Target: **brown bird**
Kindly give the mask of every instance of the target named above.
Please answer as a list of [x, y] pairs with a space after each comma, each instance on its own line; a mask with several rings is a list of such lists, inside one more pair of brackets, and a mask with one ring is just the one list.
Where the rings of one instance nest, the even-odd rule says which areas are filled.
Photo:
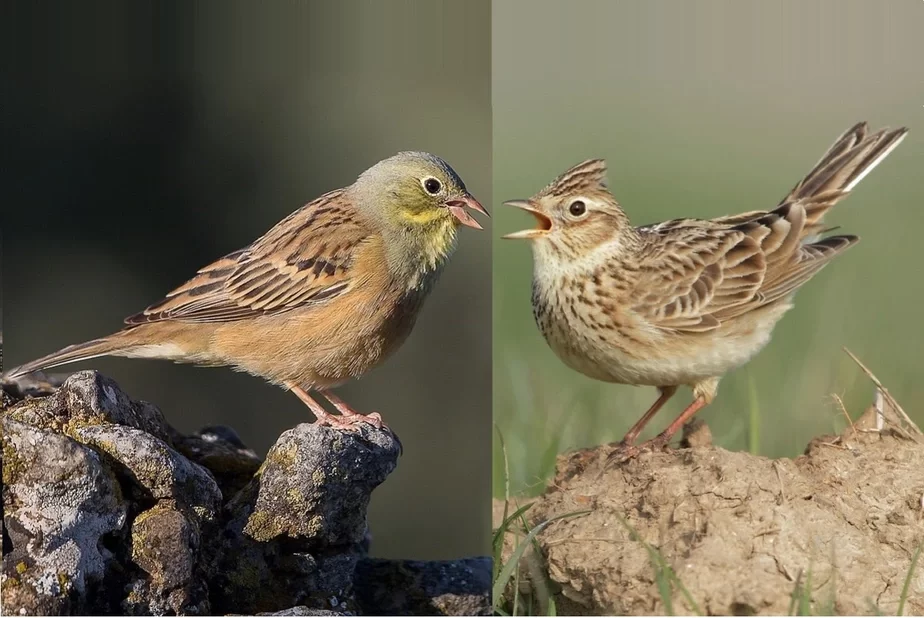
[[[535, 319], [547, 342], [566, 365], [595, 379], [615, 383], [656, 386], [661, 395], [618, 444], [617, 455], [629, 458], [645, 446], [662, 448], [693, 414], [714, 400], [721, 376], [747, 362], [769, 342], [775, 323], [792, 307], [795, 291], [859, 238], [850, 235], [822, 236], [826, 231], [822, 218], [901, 142], [908, 129], [882, 130], [869, 135], [866, 123], [859, 123], [840, 136], [811, 171], [773, 211], [755, 211], [712, 219], [678, 219], [635, 228], [606, 186], [606, 166], [603, 160], [590, 160], [573, 167], [529, 200], [506, 202], [534, 215], [539, 228], [506, 235], [505, 238], [531, 239], [534, 259], [532, 304]], [[693, 388], [694, 401], [656, 438], [636, 448], [634, 442], [644, 427], [682, 384]]]
[[[56, 366], [106, 355], [140, 358], [156, 358], [212, 366], [227, 366], [256, 375], [292, 391], [311, 409], [319, 423], [349, 429], [361, 421], [382, 427], [380, 414], [358, 414], [329, 390], [377, 366], [403, 343], [411, 331], [423, 303], [454, 249], [459, 225], [482, 229], [467, 209], [488, 215], [479, 202], [469, 194], [461, 178], [444, 160], [425, 152], [402, 152], [369, 168], [351, 186], [327, 193], [288, 216], [252, 244], [211, 263], [161, 301], [126, 319], [126, 327], [112, 335], [68, 347], [10, 371], [9, 378]], [[343, 416], [332, 416], [308, 394], [317, 389]]]

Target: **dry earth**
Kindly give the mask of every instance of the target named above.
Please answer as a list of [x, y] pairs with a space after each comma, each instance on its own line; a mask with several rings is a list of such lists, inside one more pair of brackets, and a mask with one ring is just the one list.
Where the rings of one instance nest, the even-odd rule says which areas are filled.
[[[794, 590], [809, 585], [813, 612], [833, 611], [838, 614], [896, 613], [913, 554], [924, 538], [924, 442], [917, 428], [897, 418], [890, 423], [872, 407], [862, 420], [840, 435], [815, 438], [798, 458], [773, 459], [716, 448], [703, 424], [689, 431], [680, 449], [647, 453], [619, 465], [605, 462], [613, 448], [607, 446], [561, 455], [555, 480], [527, 513], [532, 526], [562, 514], [590, 510], [585, 514], [552, 522], [538, 537], [542, 556], [523, 559], [521, 592], [531, 594], [546, 589], [555, 596], [558, 614], [661, 614], [667, 611], [658, 587], [653, 556], [643, 543], [658, 551], [691, 595], [695, 609], [676, 585], [669, 596], [674, 612], [719, 615], [790, 614]], [[924, 615], [924, 567], [923, 563], [914, 572], [904, 613]], [[548, 585], [538, 585], [536, 578], [548, 574]], [[515, 541], [508, 539], [507, 555]]]

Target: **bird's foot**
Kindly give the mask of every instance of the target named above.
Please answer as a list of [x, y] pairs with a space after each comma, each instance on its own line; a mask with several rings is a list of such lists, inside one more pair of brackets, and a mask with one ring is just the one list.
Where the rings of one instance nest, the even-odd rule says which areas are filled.
[[375, 412], [367, 415], [361, 414], [352, 409], [338, 397], [329, 391], [321, 391], [324, 396], [331, 402], [340, 414], [339, 416], [330, 414], [303, 389], [290, 383], [289, 388], [295, 394], [305, 403], [316, 417], [316, 424], [346, 430], [357, 431], [362, 424], [368, 424], [378, 429], [387, 428], [379, 414]]
[[604, 468], [607, 468], [612, 465], [617, 465], [629, 460], [639, 455], [643, 449], [639, 446], [622, 441], [614, 445], [614, 448], [606, 458]]
[[371, 425], [377, 429], [388, 429], [387, 425], [383, 422], [381, 415], [377, 412], [366, 414], [359, 413], [355, 410], [330, 390], [320, 391], [324, 396], [335, 408], [340, 413], [343, 422], [353, 425], [364, 423]]
[[359, 431], [361, 425], [364, 420], [351, 418], [344, 416], [331, 414], [325, 411], [322, 412], [313, 410], [317, 419], [314, 424], [321, 426], [326, 426], [338, 429], [350, 431]]
[[366, 424], [371, 425], [379, 430], [387, 430], [394, 438], [398, 442], [399, 452], [403, 453], [403, 446], [397, 435], [383, 420], [381, 416], [378, 412], [372, 412], [368, 414], [363, 414], [356, 411], [336, 395], [329, 390], [321, 391], [324, 396], [335, 408], [339, 412], [341, 416], [337, 417], [341, 423], [344, 423], [355, 431], [361, 424]]
[[354, 426], [365, 423], [370, 425], [380, 430], [384, 428], [389, 429], [382, 419], [381, 414], [374, 412], [367, 414], [362, 414], [357, 412], [345, 413], [341, 411], [341, 418], [344, 423]]
[[618, 465], [636, 457], [644, 451], [659, 451], [665, 449], [669, 444], [672, 436], [666, 432], [663, 432], [652, 439], [637, 445], [632, 444], [624, 440], [616, 444], [613, 451], [607, 456], [606, 465]]
[[642, 446], [646, 446], [653, 451], [663, 450], [667, 448], [673, 436], [674, 435], [665, 431], [643, 444]]

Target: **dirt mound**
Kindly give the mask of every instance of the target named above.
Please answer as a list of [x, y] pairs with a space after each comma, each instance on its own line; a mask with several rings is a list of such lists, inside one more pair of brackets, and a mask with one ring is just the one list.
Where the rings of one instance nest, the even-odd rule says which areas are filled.
[[[898, 425], [876, 427], [875, 416], [872, 430], [854, 426], [840, 436], [824, 436], [811, 441], [802, 457], [776, 460], [715, 448], [705, 430], [689, 436], [685, 444], [693, 447], [663, 452], [648, 452], [620, 465], [605, 462], [610, 446], [562, 455], [553, 485], [527, 513], [533, 526], [566, 513], [590, 511], [550, 523], [537, 539], [560, 614], [640, 614], [667, 613], [666, 599], [675, 613], [738, 614], [791, 614], [793, 602], [811, 602], [813, 613], [863, 614], [896, 612], [914, 553], [924, 539], [924, 443], [919, 434]], [[904, 610], [906, 614], [924, 614], [924, 567], [922, 563], [913, 573]], [[534, 590], [536, 568], [525, 569], [525, 578], [531, 571]]]

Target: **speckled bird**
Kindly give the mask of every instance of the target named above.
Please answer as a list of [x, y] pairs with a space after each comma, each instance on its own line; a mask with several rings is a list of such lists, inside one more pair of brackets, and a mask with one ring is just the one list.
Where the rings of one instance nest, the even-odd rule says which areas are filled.
[[[678, 219], [635, 228], [606, 186], [606, 166], [603, 160], [589, 160], [575, 166], [530, 199], [507, 202], [534, 215], [539, 227], [505, 236], [531, 240], [534, 259], [532, 304], [534, 317], [548, 344], [566, 365], [590, 377], [607, 382], [658, 387], [660, 396], [617, 446], [616, 457], [633, 457], [643, 447], [663, 448], [688, 419], [715, 398], [721, 376], [747, 362], [769, 342], [776, 322], [792, 307], [795, 292], [839, 254], [859, 241], [852, 235], [828, 235], [822, 218], [901, 142], [908, 129], [883, 129], [870, 135], [866, 123], [859, 123], [841, 135], [804, 179], [774, 209], [709, 219]], [[683, 384], [692, 388], [694, 401], [655, 439], [638, 447], [633, 444], [646, 424]]]

